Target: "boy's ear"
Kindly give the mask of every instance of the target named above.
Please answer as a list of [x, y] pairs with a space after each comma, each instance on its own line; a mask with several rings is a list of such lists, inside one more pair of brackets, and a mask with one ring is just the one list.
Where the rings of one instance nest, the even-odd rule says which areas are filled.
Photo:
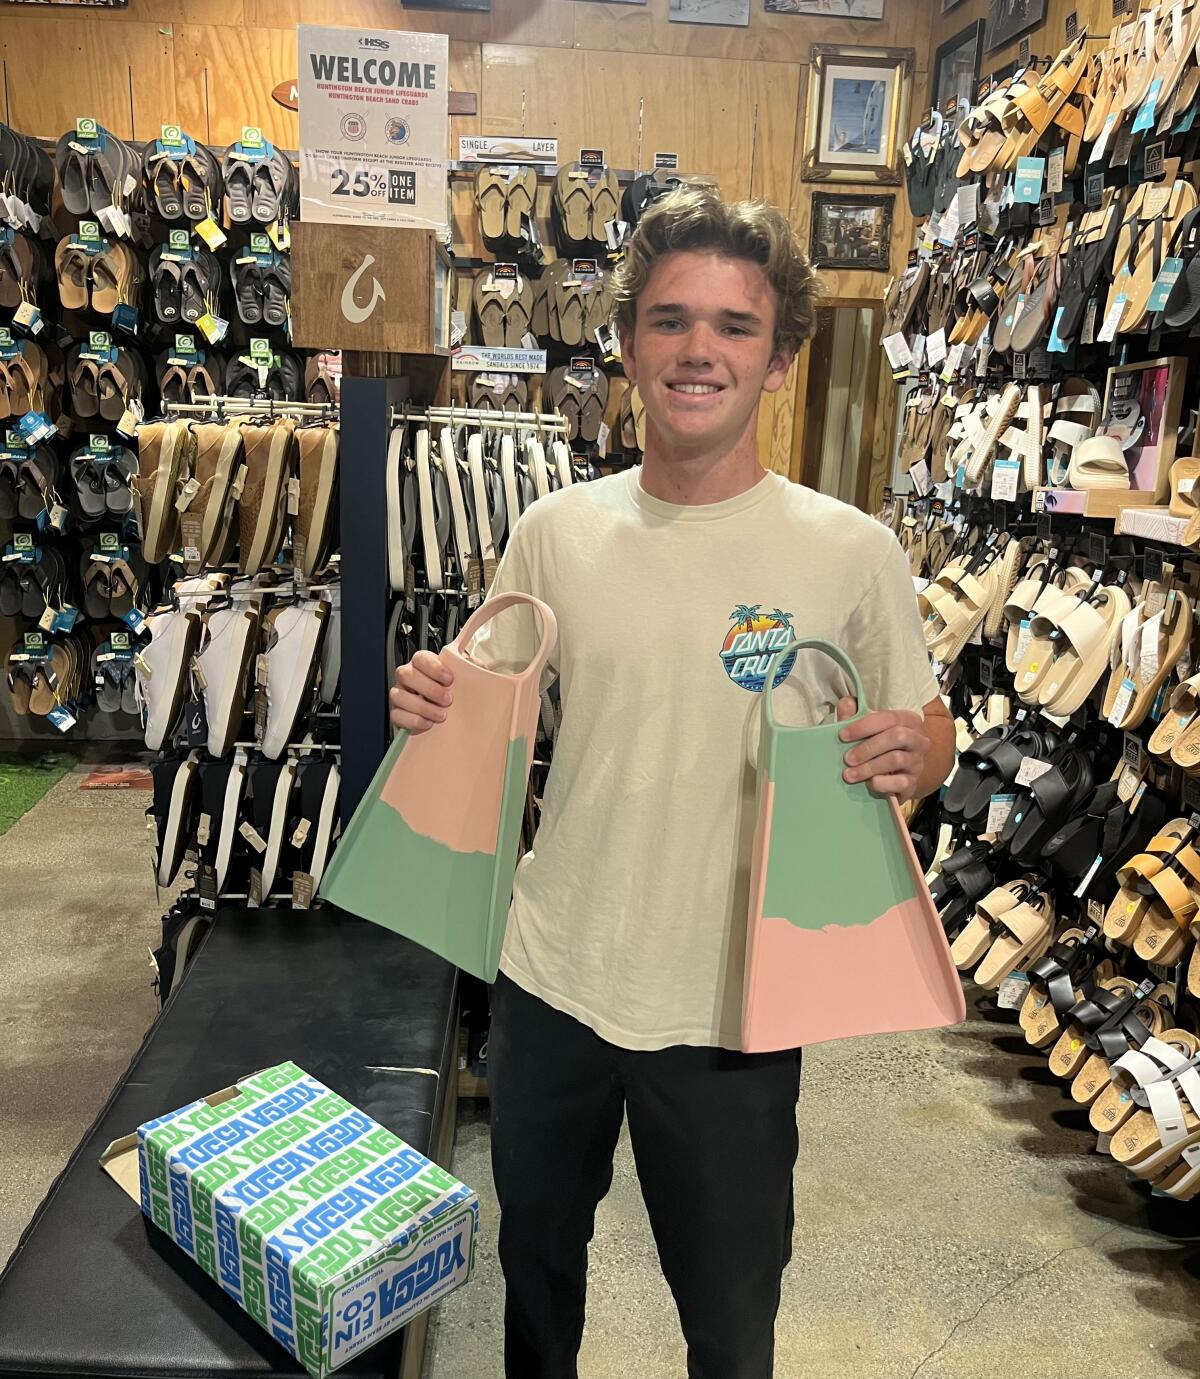
[[620, 325], [617, 330], [624, 373], [631, 383], [636, 383], [636, 362], [634, 342], [634, 332]]
[[795, 357], [796, 351], [794, 347], [789, 346], [776, 350], [771, 357], [763, 386], [764, 391], [772, 393], [777, 391], [783, 386]]

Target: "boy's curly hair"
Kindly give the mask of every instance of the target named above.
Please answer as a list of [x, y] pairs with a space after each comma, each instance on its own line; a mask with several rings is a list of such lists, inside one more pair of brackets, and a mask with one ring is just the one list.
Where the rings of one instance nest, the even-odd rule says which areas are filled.
[[797, 349], [815, 332], [817, 302], [821, 292], [819, 280], [792, 226], [780, 210], [762, 201], [724, 202], [713, 188], [683, 185], [654, 203], [642, 217], [614, 276], [614, 320], [619, 329], [632, 333], [636, 320], [637, 301], [656, 262], [668, 253], [688, 251], [708, 251], [757, 263], [764, 271], [777, 299], [774, 350]]

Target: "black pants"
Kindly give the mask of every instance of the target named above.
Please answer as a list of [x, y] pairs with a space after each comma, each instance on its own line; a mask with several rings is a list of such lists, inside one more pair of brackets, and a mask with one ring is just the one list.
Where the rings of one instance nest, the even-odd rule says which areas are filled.
[[614, 1151], [626, 1110], [637, 1170], [664, 1274], [675, 1298], [688, 1350], [688, 1379], [771, 1379], [781, 1273], [790, 1258], [793, 1220], [792, 1175], [798, 1147], [796, 1116], [801, 1061], [799, 1051], [758, 1056], [685, 1045], [652, 1052], [623, 1050], [500, 976], [493, 992], [488, 1058], [494, 1175], [501, 1211], [499, 1254], [506, 1282], [505, 1363], [506, 1379], [575, 1379], [584, 1324], [587, 1259], [596, 1208], [611, 1186]]

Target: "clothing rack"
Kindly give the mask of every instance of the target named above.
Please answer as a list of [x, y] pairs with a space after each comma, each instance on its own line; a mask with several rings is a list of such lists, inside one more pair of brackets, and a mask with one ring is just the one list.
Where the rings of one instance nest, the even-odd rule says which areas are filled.
[[222, 395], [205, 395], [203, 401], [198, 403], [186, 403], [168, 402], [164, 404], [164, 411], [172, 416], [220, 414], [237, 415], [269, 415], [336, 418], [339, 410], [336, 405], [317, 403], [276, 402], [272, 399], [247, 399], [239, 397]]
[[523, 413], [477, 408], [464, 408], [449, 406], [418, 410], [392, 407], [390, 415], [390, 424], [394, 426], [410, 421], [426, 422], [430, 424], [453, 424], [457, 421], [476, 423], [485, 427], [508, 430], [534, 429], [565, 436], [568, 432], [568, 422], [558, 413]]

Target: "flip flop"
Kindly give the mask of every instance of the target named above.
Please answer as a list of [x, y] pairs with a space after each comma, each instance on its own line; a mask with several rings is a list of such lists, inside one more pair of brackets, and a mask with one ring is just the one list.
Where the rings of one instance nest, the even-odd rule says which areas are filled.
[[588, 181], [588, 170], [578, 163], [572, 163], [560, 169], [555, 181], [554, 200], [567, 239], [577, 244], [585, 244], [591, 239], [591, 220], [592, 194]]
[[485, 164], [480, 167], [476, 175], [475, 199], [480, 219], [481, 232], [486, 240], [498, 240], [506, 234], [506, 193], [507, 181], [503, 174], [491, 166]]

